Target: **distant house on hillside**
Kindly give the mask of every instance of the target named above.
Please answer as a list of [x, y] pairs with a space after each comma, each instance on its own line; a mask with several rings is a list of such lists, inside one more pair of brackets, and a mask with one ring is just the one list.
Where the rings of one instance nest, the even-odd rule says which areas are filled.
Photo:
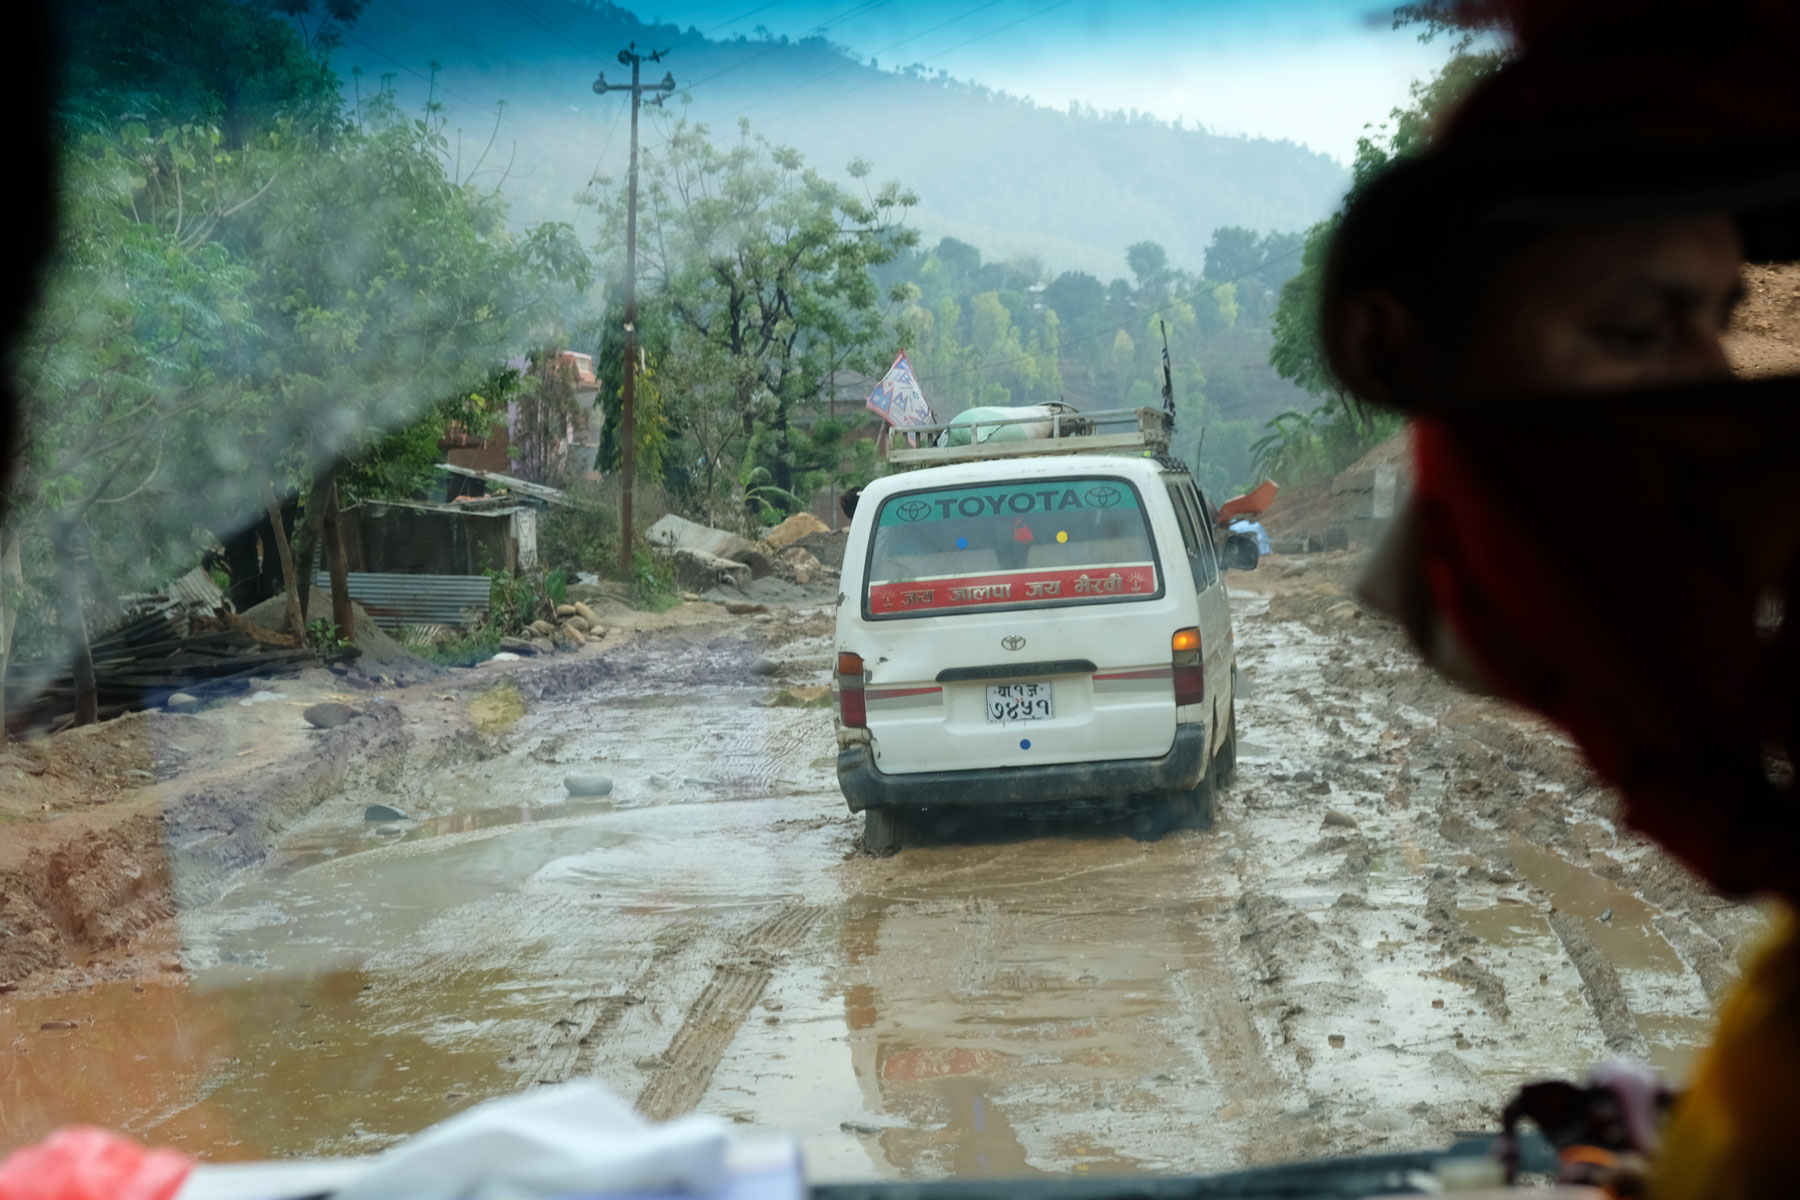
[[[591, 355], [565, 350], [558, 357], [573, 368], [576, 382], [574, 415], [565, 420], [563, 430], [545, 456], [547, 461], [558, 465], [562, 478], [572, 480], [596, 475], [592, 467], [597, 457], [602, 421], [595, 403], [600, 386]], [[505, 421], [495, 421], [488, 430], [480, 432], [452, 423], [438, 443], [446, 464], [472, 471], [506, 475], [516, 473], [517, 448], [528, 436], [521, 422], [521, 402], [510, 402]], [[455, 501], [461, 496], [481, 496], [484, 486], [479, 479], [459, 474], [447, 474], [444, 501]], [[530, 367], [529, 358], [519, 357], [508, 365], [524, 374]]]

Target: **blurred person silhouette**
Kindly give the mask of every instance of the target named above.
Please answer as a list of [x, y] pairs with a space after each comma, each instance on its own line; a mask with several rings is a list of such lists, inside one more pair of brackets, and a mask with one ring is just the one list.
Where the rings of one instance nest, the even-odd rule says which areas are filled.
[[9, 32], [16, 52], [0, 83], [9, 119], [0, 126], [0, 160], [11, 165], [13, 184], [8, 236], [0, 241], [0, 347], [5, 363], [0, 388], [0, 521], [7, 519], [15, 459], [19, 445], [17, 425], [18, 407], [12, 359], [18, 340], [35, 306], [40, 279], [53, 251], [57, 173], [51, 126], [57, 57], [47, 5], [38, 0], [26, 0], [9, 10]]
[[[1425, 658], [1462, 685], [1525, 705], [1559, 723], [1623, 800], [1626, 819], [1725, 894], [1800, 901], [1800, 820], [1792, 765], [1800, 749], [1800, 644], [1781, 614], [1800, 576], [1800, 380], [1735, 381], [1721, 341], [1742, 291], [1742, 264], [1800, 260], [1800, 92], [1791, 83], [1800, 19], [1792, 4], [1511, 0], [1484, 6], [1513, 28], [1518, 54], [1468, 94], [1421, 153], [1372, 181], [1349, 203], [1326, 265], [1321, 330], [1329, 365], [1355, 396], [1410, 418], [1417, 483], [1361, 585], [1365, 600], [1401, 620]], [[1648, 1155], [1650, 1195], [1663, 1199], [1788, 1195], [1800, 1157], [1787, 1129], [1800, 1114], [1800, 939], [1785, 916], [1723, 1012], [1715, 1041], [1661, 1133], [1636, 1122], [1623, 1150]], [[1643, 1106], [1606, 1082], [1584, 1093], [1598, 1103]], [[1573, 514], [1602, 539], [1561, 537]]]

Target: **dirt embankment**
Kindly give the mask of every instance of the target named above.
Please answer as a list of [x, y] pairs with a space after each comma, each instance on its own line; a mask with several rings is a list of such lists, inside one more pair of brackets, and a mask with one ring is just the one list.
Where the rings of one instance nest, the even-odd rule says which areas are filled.
[[1744, 272], [1745, 298], [1733, 318], [1724, 342], [1733, 369], [1744, 379], [1800, 373], [1800, 264], [1747, 267]]
[[[290, 757], [243, 769], [208, 750], [225, 731], [207, 717], [145, 712], [25, 747], [17, 761], [43, 764], [41, 776], [17, 773], [38, 786], [5, 789], [7, 835], [0, 849], [0, 982], [15, 983], [36, 972], [63, 966], [138, 969], [146, 964], [109, 961], [183, 906], [204, 902], [219, 893], [232, 871], [259, 862], [276, 835], [323, 796], [348, 786], [354, 773], [374, 771], [404, 749], [407, 737], [397, 708], [371, 705], [361, 719], [317, 735]], [[182, 772], [180, 764], [194, 756], [209, 761], [197, 771]], [[163, 948], [153, 940], [137, 949], [153, 955]], [[154, 783], [158, 770], [174, 778]]]
[[1327, 549], [1333, 531], [1341, 532], [1348, 546], [1366, 544], [1373, 532], [1372, 519], [1377, 509], [1374, 495], [1377, 472], [1387, 467], [1392, 470], [1395, 488], [1392, 500], [1397, 503], [1411, 484], [1410, 441], [1405, 431], [1374, 446], [1360, 459], [1327, 482], [1282, 489], [1261, 520], [1273, 541], [1318, 551]]
[[[800, 625], [764, 613], [733, 617], [715, 603], [689, 603], [663, 613], [639, 612], [608, 598], [597, 597], [609, 634], [575, 653], [458, 670], [438, 669], [372, 626], [357, 632], [369, 651], [349, 677], [312, 669], [293, 677], [253, 681], [249, 698], [230, 697], [195, 715], [150, 711], [17, 744], [0, 758], [0, 990], [11, 990], [32, 976], [35, 989], [176, 969], [168, 920], [219, 895], [238, 872], [261, 863], [282, 834], [324, 800], [347, 793], [370, 802], [393, 802], [411, 762], [486, 752], [492, 739], [484, 730], [481, 698], [508, 679], [532, 699], [579, 694], [607, 678], [644, 669], [635, 645], [646, 638], [692, 644], [691, 671], [718, 674], [704, 648], [729, 630], [762, 642], [828, 631], [829, 621], [815, 616]], [[345, 704], [360, 715], [336, 729], [314, 729], [301, 714], [317, 703]]]

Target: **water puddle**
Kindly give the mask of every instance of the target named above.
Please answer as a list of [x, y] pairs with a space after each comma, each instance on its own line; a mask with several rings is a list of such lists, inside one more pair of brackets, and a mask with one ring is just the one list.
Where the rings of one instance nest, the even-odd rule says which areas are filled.
[[1595, 945], [1615, 967], [1623, 971], [1642, 970], [1681, 978], [1686, 968], [1672, 948], [1655, 931], [1650, 921], [1659, 911], [1633, 893], [1551, 852], [1514, 837], [1508, 851], [1515, 869], [1546, 895], [1557, 910], [1582, 918]]
[[[580, 820], [614, 811], [614, 804], [610, 801], [536, 805], [515, 805], [452, 813], [417, 821], [366, 823], [361, 826], [297, 839], [271, 856], [265, 869], [272, 875], [280, 876], [363, 851], [439, 837], [508, 827]], [[382, 828], [399, 830], [389, 836], [381, 836]]]
[[1543, 945], [1545, 939], [1554, 940], [1555, 935], [1542, 915], [1531, 906], [1522, 902], [1508, 902], [1503, 899], [1499, 903], [1479, 908], [1461, 907], [1458, 915], [1466, 930], [1486, 945], [1503, 948], [1524, 945]]

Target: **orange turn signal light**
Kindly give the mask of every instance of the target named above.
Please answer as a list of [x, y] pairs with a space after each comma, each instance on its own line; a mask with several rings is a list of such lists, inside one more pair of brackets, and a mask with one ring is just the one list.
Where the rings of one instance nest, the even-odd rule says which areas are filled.
[[860, 655], [848, 652], [840, 652], [837, 657], [837, 673], [841, 676], [861, 677], [864, 672], [864, 663]]
[[1176, 652], [1197, 651], [1201, 645], [1200, 630], [1191, 628], [1176, 631], [1172, 637], [1172, 650]]

